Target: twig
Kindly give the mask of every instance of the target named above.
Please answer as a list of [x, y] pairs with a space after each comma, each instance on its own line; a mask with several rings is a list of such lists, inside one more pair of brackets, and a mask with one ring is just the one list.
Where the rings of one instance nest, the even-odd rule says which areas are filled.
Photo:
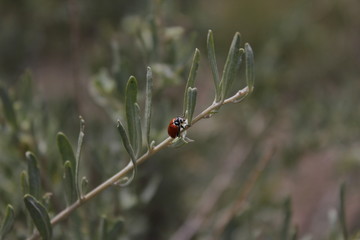
[[[133, 163], [129, 162], [130, 163], [117, 173], [107, 180], [102, 183], [98, 186], [71, 205], [62, 211], [52, 218], [51, 222], [52, 226], [67, 218], [71, 213], [84, 204], [102, 192], [110, 187], [128, 174], [133, 168]], [[237, 92], [235, 95], [227, 99], [223, 102], [215, 102], [198, 115], [193, 119], [192, 124], [189, 128], [195, 124], [202, 119], [207, 117], [213, 113], [211, 112], [226, 104], [231, 103], [245, 96], [249, 93], [249, 88], [245, 87]], [[149, 151], [136, 160], [136, 165], [141, 164], [151, 156], [163, 149], [169, 145], [173, 139], [168, 137]], [[40, 233], [36, 232], [27, 239], [29, 240], [39, 239], [39, 234]]]

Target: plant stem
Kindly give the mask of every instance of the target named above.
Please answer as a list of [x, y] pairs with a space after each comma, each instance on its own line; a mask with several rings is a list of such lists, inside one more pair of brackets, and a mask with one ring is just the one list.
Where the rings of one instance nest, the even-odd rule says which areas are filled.
[[[105, 181], [85, 195], [69, 206], [52, 218], [51, 222], [52, 226], [65, 219], [74, 211], [81, 206], [108, 188], [113, 185], [122, 178], [126, 176], [134, 167], [131, 161], [124, 168], [110, 178]], [[215, 102], [207, 108], [194, 118], [192, 122], [192, 126], [202, 119], [207, 118], [211, 115], [212, 111], [219, 108], [219, 107], [228, 103], [231, 103], [243, 97], [250, 92], [248, 87], [244, 87], [243, 89], [239, 90], [236, 94], [222, 102]], [[136, 164], [138, 165], [142, 163], [150, 157], [162, 149], [166, 147], [170, 144], [173, 139], [170, 137], [168, 137], [149, 151], [136, 160]], [[39, 233], [36, 232], [31, 236], [26, 240], [34, 240], [39, 238]]]

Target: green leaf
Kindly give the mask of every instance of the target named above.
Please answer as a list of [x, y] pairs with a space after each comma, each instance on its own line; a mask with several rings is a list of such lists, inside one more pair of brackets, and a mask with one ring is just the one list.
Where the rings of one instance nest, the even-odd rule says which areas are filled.
[[187, 102], [185, 118], [188, 120], [188, 124], [191, 125], [192, 120], [194, 111], [195, 109], [196, 104], [197, 90], [198, 89], [189, 87], [187, 93], [187, 98], [188, 96]]
[[217, 102], [219, 101], [221, 96], [220, 91], [220, 80], [219, 73], [216, 60], [215, 50], [214, 43], [213, 34], [211, 30], [208, 31], [207, 42], [207, 49], [208, 57], [213, 76], [214, 83], [215, 89], [215, 101]]
[[249, 89], [249, 93], [251, 93], [253, 91], [254, 85], [255, 74], [254, 73], [254, 56], [253, 51], [249, 43], [245, 43], [245, 64], [246, 68], [245, 73], [247, 84]]
[[34, 223], [42, 238], [45, 240], [51, 239], [52, 235], [52, 227], [48, 213], [44, 206], [37, 200], [32, 196], [28, 194], [27, 193], [24, 197], [24, 199], [25, 205]]
[[81, 153], [83, 142], [84, 135], [85, 123], [84, 119], [80, 116], [79, 115], [80, 123], [80, 130], [78, 140], [78, 142], [76, 154], [76, 159], [75, 178], [75, 182], [76, 192], [79, 199], [81, 197], [79, 180], [80, 162]]
[[[70, 161], [72, 166], [76, 166], [76, 159], [71, 145], [68, 139], [64, 133], [60, 132], [57, 135], [57, 143], [63, 162], [64, 165], [67, 160], [69, 160]], [[73, 167], [73, 173], [75, 176], [75, 170]]]
[[343, 237], [344, 240], [348, 240], [349, 239], [348, 234], [346, 222], [345, 202], [346, 188], [344, 183], [342, 183], [340, 187], [340, 198], [339, 215], [340, 215], [339, 218], [341, 228]]
[[0, 240], [5, 239], [6, 234], [10, 231], [13, 225], [14, 221], [14, 210], [13, 208], [9, 203], [6, 208], [5, 214], [0, 226]]
[[186, 109], [188, 105], [187, 100], [188, 102], [188, 91], [189, 87], [194, 88], [195, 86], [195, 81], [198, 68], [200, 59], [200, 51], [197, 49], [196, 48], [193, 56], [192, 65], [190, 71], [185, 89], [184, 98], [183, 112], [183, 116], [185, 116], [186, 110]]
[[39, 199], [40, 199], [41, 183], [41, 178], [38, 166], [38, 161], [36, 157], [33, 153], [28, 151], [25, 155], [26, 155], [27, 162], [28, 168], [28, 174], [29, 192], [30, 194]]
[[240, 49], [240, 33], [237, 32], [234, 37], [231, 44], [227, 58], [225, 64], [222, 77], [220, 84], [221, 94], [221, 101], [225, 100], [226, 96], [228, 95], [229, 91], [239, 69], [241, 62], [241, 56], [243, 52]]
[[130, 157], [130, 159], [133, 165], [133, 169], [131, 178], [124, 184], [121, 184], [121, 186], [126, 186], [130, 184], [135, 177], [137, 171], [136, 164], [136, 158], [133, 149], [131, 145], [125, 129], [120, 120], [118, 120], [117, 128], [119, 132], [122, 139], [123, 144]]
[[28, 175], [26, 171], [24, 170], [23, 170], [20, 175], [20, 178], [22, 191], [24, 195], [29, 193], [29, 188]]
[[128, 81], [126, 89], [125, 103], [126, 105], [126, 112], [128, 131], [130, 143], [134, 151], [135, 156], [138, 156], [142, 146], [142, 139], [140, 119], [139, 108], [136, 102], [137, 100], [137, 81], [135, 77], [131, 76]]
[[0, 85], [0, 96], [2, 103], [3, 107], [4, 115], [6, 119], [14, 130], [17, 130], [18, 128], [18, 124], [16, 116], [13, 105], [13, 103], [10, 98], [4, 86]]
[[145, 131], [145, 137], [148, 150], [150, 150], [150, 134], [151, 120], [151, 116], [152, 110], [151, 112], [152, 104], [152, 89], [153, 85], [152, 76], [152, 71], [150, 67], [147, 68], [146, 81], [146, 90], [145, 109], [145, 117], [144, 115], [145, 121], [145, 127], [144, 125]]
[[84, 176], [81, 181], [81, 190], [82, 196], [87, 193], [89, 185], [88, 187], [88, 179]]
[[67, 203], [69, 205], [77, 200], [78, 196], [77, 194], [75, 182], [75, 178], [72, 164], [71, 163], [69, 160], [67, 160], [64, 165], [64, 186]]

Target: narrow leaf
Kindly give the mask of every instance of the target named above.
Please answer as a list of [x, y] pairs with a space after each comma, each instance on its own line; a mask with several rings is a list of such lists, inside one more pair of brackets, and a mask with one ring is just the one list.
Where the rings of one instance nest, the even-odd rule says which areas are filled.
[[144, 115], [145, 121], [145, 134], [146, 144], [149, 151], [150, 149], [150, 129], [151, 125], [152, 101], [152, 90], [153, 84], [152, 75], [152, 71], [150, 67], [147, 68], [146, 81], [146, 90], [145, 109], [145, 117]]
[[246, 68], [245, 73], [247, 84], [249, 89], [249, 93], [251, 93], [253, 91], [254, 85], [255, 74], [254, 73], [254, 56], [253, 51], [249, 43], [245, 43], [245, 64]]
[[0, 226], [0, 239], [4, 239], [6, 234], [10, 231], [13, 225], [14, 221], [14, 210], [13, 208], [9, 203], [6, 208], [5, 214]]
[[225, 64], [222, 77], [220, 84], [221, 92], [221, 100], [223, 101], [226, 97], [236, 76], [236, 74], [240, 66], [241, 62], [241, 58], [242, 52], [240, 49], [240, 34], [237, 32], [234, 37], [231, 44], [227, 58]]
[[186, 113], [185, 117], [188, 121], [188, 124], [191, 125], [192, 120], [194, 111], [195, 109], [196, 104], [197, 90], [198, 89], [194, 88], [189, 87], [188, 90], [187, 94], [188, 98], [187, 102]]
[[126, 105], [126, 114], [128, 130], [129, 138], [130, 143], [134, 151], [135, 155], [136, 156], [142, 144], [142, 138], [140, 133], [140, 139], [138, 135], [142, 128], [138, 129], [139, 127], [140, 118], [139, 111], [138, 107], [136, 103], [137, 99], [137, 81], [135, 77], [131, 76], [128, 81], [126, 89], [125, 103]]
[[87, 193], [89, 185], [88, 187], [88, 179], [84, 176], [81, 181], [81, 190], [82, 196]]
[[[64, 165], [67, 160], [69, 160], [70, 161], [72, 166], [76, 166], [76, 159], [71, 145], [68, 139], [64, 133], [60, 132], [57, 135], [57, 144], [62, 158]], [[74, 173], [75, 175], [75, 169], [73, 169]]]
[[188, 89], [189, 87], [194, 88], [195, 86], [195, 81], [198, 68], [200, 59], [200, 51], [197, 49], [196, 48], [194, 53], [191, 67], [187, 82], [185, 89], [184, 97], [183, 110], [183, 116], [185, 116], [187, 104], [188, 96]]
[[29, 188], [28, 175], [26, 171], [25, 170], [21, 172], [20, 178], [22, 191], [24, 195], [29, 193]]
[[120, 120], [118, 120], [117, 128], [119, 132], [122, 139], [123, 144], [126, 150], [130, 156], [130, 159], [133, 165], [133, 169], [131, 178], [124, 184], [121, 184], [121, 186], [126, 186], [130, 184], [134, 178], [136, 174], [137, 169], [136, 166], [136, 158], [133, 149], [131, 145], [125, 129]]
[[5, 88], [1, 84], [0, 87], [0, 96], [2, 103], [3, 107], [4, 115], [6, 119], [14, 130], [15, 130], [18, 128], [18, 124], [16, 116], [13, 105], [13, 103], [8, 95], [8, 94]]
[[27, 162], [28, 168], [28, 177], [29, 189], [29, 193], [35, 197], [36, 198], [40, 199], [41, 183], [41, 179], [39, 170], [38, 165], [38, 161], [36, 157], [33, 153], [28, 151], [25, 155], [26, 155]]
[[43, 205], [32, 196], [28, 194], [24, 196], [24, 199], [25, 205], [34, 223], [42, 238], [45, 240], [51, 239], [52, 235], [52, 227], [51, 225], [49, 216], [47, 211]]
[[80, 161], [81, 153], [83, 142], [84, 135], [85, 123], [84, 119], [81, 116], [79, 117], [80, 121], [80, 130], [78, 140], [78, 142], [76, 154], [76, 159], [75, 178], [75, 182], [76, 192], [79, 199], [81, 197], [79, 179]]
[[141, 125], [140, 108], [138, 104], [136, 103], [134, 103], [135, 113], [135, 122], [136, 144], [134, 147], [134, 150], [135, 158], [139, 158], [138, 157], [141, 151], [142, 145], [142, 136]]
[[349, 239], [348, 234], [346, 222], [345, 204], [345, 198], [346, 190], [345, 185], [343, 182], [340, 187], [340, 197], [339, 218], [341, 228], [343, 237], [344, 240], [348, 240]]
[[208, 57], [213, 76], [214, 83], [215, 89], [215, 100], [217, 103], [220, 99], [221, 94], [220, 93], [220, 80], [219, 73], [216, 60], [215, 50], [214, 43], [213, 34], [211, 30], [208, 31], [207, 42], [207, 49]]
[[67, 204], [69, 205], [74, 202], [78, 199], [77, 190], [76, 192], [75, 178], [72, 164], [71, 163], [69, 160], [67, 160], [64, 165], [64, 187], [66, 196]]

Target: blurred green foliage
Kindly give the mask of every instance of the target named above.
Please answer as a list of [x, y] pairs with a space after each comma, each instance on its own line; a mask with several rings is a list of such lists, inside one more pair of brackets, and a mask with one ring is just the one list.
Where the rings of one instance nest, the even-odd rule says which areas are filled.
[[[198, 76], [197, 112], [212, 103], [213, 93], [210, 67], [206, 60], [206, 35], [209, 28], [213, 29], [219, 66], [223, 66], [233, 32], [240, 31], [243, 39], [250, 42], [255, 53], [256, 83], [254, 92], [243, 105], [224, 106], [220, 113], [196, 126], [188, 134], [197, 141], [179, 149], [167, 149], [155, 156], [141, 167], [135, 180], [129, 188], [108, 190], [81, 208], [67, 221], [56, 226], [53, 231], [54, 239], [143, 239], [169, 239], [201, 206], [197, 205], [204, 191], [226, 163], [244, 159], [243, 165], [235, 170], [235, 174], [196, 233], [197, 239], [210, 237], [219, 213], [233, 202], [244, 187], [248, 175], [269, 146], [276, 146], [276, 154], [254, 188], [245, 207], [227, 226], [222, 235], [224, 239], [277, 239], [283, 235], [311, 236], [315, 239], [342, 239], [342, 232], [338, 219], [338, 184], [344, 180], [349, 183], [347, 189], [347, 230], [354, 238], [360, 229], [357, 185], [360, 168], [359, 153], [360, 112], [357, 105], [360, 101], [359, 35], [360, 23], [360, 1], [299, 1], [289, 2], [278, 0], [264, 3], [232, 0], [222, 1], [134, 1], [130, 4], [123, 1], [74, 1], [79, 10], [78, 16], [80, 41], [81, 71], [86, 73], [82, 89], [76, 89], [62, 100], [51, 97], [55, 92], [41, 92], [30, 71], [36, 72], [37, 77], [48, 78], [42, 71], [41, 66], [54, 58], [64, 62], [70, 61], [72, 50], [69, 11], [72, 2], [26, 1], [13, 1], [5, 0], [0, 2], [0, 58], [1, 100], [8, 99], [12, 106], [0, 104], [0, 218], [4, 217], [6, 207], [10, 202], [15, 212], [15, 230], [7, 235], [9, 239], [23, 239], [31, 233], [22, 198], [20, 175], [27, 168], [25, 151], [33, 151], [38, 158], [43, 193], [52, 193], [48, 206], [52, 215], [66, 207], [62, 178], [63, 163], [56, 145], [56, 134], [60, 131], [65, 132], [74, 147], [78, 133], [78, 115], [82, 115], [87, 122], [81, 175], [87, 175], [91, 189], [127, 164], [128, 159], [115, 129], [115, 121], [124, 111], [124, 95], [126, 83], [130, 75], [136, 76], [139, 82], [139, 100], [141, 109], [144, 101], [146, 66], [151, 66], [154, 74], [152, 137], [158, 141], [165, 137], [168, 120], [181, 113], [182, 94], [194, 49], [198, 47], [202, 53]], [[76, 94], [89, 87], [91, 98], [76, 98]], [[237, 84], [242, 86], [246, 83], [242, 74]], [[50, 78], [42, 82], [45, 87], [52, 83]], [[60, 67], [57, 74], [61, 76], [64, 69]], [[249, 155], [242, 154], [251, 148]], [[71, 80], [63, 80], [62, 85]]]

